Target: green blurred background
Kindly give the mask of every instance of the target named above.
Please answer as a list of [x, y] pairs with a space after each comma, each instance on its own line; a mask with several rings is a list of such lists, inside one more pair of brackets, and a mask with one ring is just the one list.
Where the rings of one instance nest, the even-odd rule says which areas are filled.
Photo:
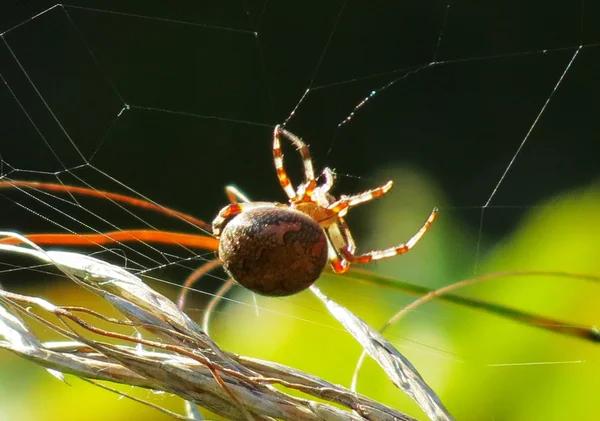
[[[397, 186], [386, 198], [352, 212], [348, 218], [361, 251], [403, 241], [415, 232], [434, 206], [442, 209], [438, 220], [417, 248], [406, 255], [367, 266], [371, 271], [432, 289], [480, 274], [509, 270], [545, 270], [600, 275], [599, 77], [600, 7], [564, 1], [487, 1], [476, 4], [443, 1], [353, 2], [177, 2], [76, 2], [81, 8], [54, 8], [29, 21], [53, 3], [29, 0], [0, 5], [0, 67], [5, 83], [0, 88], [2, 174], [13, 179], [32, 179], [81, 185], [125, 193], [134, 192], [209, 221], [226, 201], [222, 187], [233, 182], [256, 200], [284, 200], [273, 170], [269, 139], [274, 125], [285, 120], [308, 87], [309, 92], [287, 127], [310, 143], [317, 167], [332, 166], [338, 174], [337, 194], [357, 192], [393, 179]], [[407, 315], [385, 335], [410, 359], [458, 420], [594, 420], [600, 386], [598, 346], [450, 304], [430, 303]], [[230, 296], [238, 300], [219, 306], [211, 332], [224, 349], [285, 363], [348, 386], [360, 349], [308, 292], [286, 299], [259, 298], [258, 315], [248, 293], [237, 287]], [[71, 378], [69, 387], [39, 368], [6, 352], [0, 354], [0, 420], [167, 419], [161, 414]], [[0, 228], [23, 232], [84, 232], [147, 227], [194, 232], [188, 225], [140, 210], [129, 212], [95, 199], [62, 200], [39, 192], [0, 191]], [[533, 277], [496, 279], [458, 291], [462, 294], [566, 321], [569, 325], [600, 325], [598, 285], [573, 278]], [[148, 282], [174, 298], [178, 289], [152, 280], [157, 277], [177, 284], [213, 253], [133, 244], [92, 251], [134, 271], [150, 268]], [[336, 276], [325, 276], [318, 283], [325, 293], [377, 327], [415, 298], [389, 288]], [[107, 308], [61, 280], [31, 271], [13, 272], [10, 260], [2, 260], [0, 283], [8, 289], [42, 296], [57, 303]], [[369, 361], [360, 376], [359, 391], [423, 420], [421, 412]], [[204, 280], [190, 300], [189, 314], [201, 318], [207, 295], [221, 284], [222, 273]], [[155, 403], [181, 410], [181, 403], [169, 396], [123, 388]], [[338, 126], [373, 90], [377, 92], [347, 125]], [[300, 161], [286, 148], [291, 175], [298, 181]], [[44, 339], [52, 336], [43, 329], [37, 329]]]

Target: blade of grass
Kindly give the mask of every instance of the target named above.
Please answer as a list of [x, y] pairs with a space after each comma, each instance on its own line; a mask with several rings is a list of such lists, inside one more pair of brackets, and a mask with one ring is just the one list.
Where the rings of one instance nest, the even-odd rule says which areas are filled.
[[325, 296], [314, 284], [310, 288], [312, 293], [323, 302], [328, 310], [361, 345], [366, 353], [376, 361], [395, 385], [416, 402], [419, 406], [430, 419], [436, 421], [453, 421], [454, 419], [449, 413], [435, 392], [430, 388], [407, 358], [402, 355], [398, 350], [377, 331], [347, 309]]
[[[451, 303], [486, 312], [532, 326], [551, 331], [566, 336], [577, 338], [596, 343], [600, 343], [600, 330], [594, 326], [575, 326], [569, 322], [538, 315], [482, 300], [453, 294], [443, 294], [432, 298], [433, 300]], [[353, 279], [358, 282], [366, 282], [390, 288], [400, 292], [421, 297], [430, 294], [436, 290], [412, 284], [359, 269], [351, 269], [344, 277]], [[600, 278], [590, 275], [561, 272], [537, 271], [510, 271], [488, 274], [479, 278], [484, 279], [506, 278], [517, 276], [537, 276], [560, 277], [595, 282], [600, 282]]]

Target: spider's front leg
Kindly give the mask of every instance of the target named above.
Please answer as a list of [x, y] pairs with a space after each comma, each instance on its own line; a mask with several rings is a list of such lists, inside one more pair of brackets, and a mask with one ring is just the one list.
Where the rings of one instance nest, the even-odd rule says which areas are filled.
[[324, 193], [328, 193], [333, 186], [335, 177], [333, 170], [327, 167], [325, 167], [322, 173], [323, 178], [325, 179], [324, 183], [320, 187], [322, 192]]
[[[311, 194], [316, 185], [312, 159], [307, 145], [297, 136], [277, 125], [274, 130], [273, 141], [273, 155], [275, 167], [280, 184], [291, 201], [294, 202], [305, 197], [305, 191]], [[305, 186], [302, 192], [296, 192], [290, 180], [284, 167], [283, 158], [283, 154], [281, 150], [280, 134], [289, 140], [298, 150], [303, 160], [305, 180], [304, 184]]]

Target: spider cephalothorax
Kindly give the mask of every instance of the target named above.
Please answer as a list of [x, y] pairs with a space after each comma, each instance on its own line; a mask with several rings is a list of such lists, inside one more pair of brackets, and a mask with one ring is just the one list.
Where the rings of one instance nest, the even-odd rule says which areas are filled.
[[[382, 196], [392, 188], [392, 182], [356, 195], [335, 197], [329, 193], [334, 181], [333, 171], [326, 167], [322, 173], [323, 183], [318, 185], [307, 145], [300, 138], [277, 125], [273, 138], [273, 154], [275, 166], [280, 183], [289, 199], [289, 204], [270, 202], [251, 202], [233, 187], [227, 188], [231, 203], [222, 209], [213, 222], [213, 235], [220, 239], [219, 256], [226, 271], [240, 284], [257, 293], [272, 296], [292, 295], [309, 287], [320, 275], [328, 260], [336, 273], [344, 273], [352, 263], [366, 263], [407, 252], [421, 239], [437, 215], [437, 208], [433, 211], [419, 231], [405, 243], [381, 250], [375, 250], [362, 254], [356, 254], [356, 247], [350, 231], [343, 218], [350, 208]], [[291, 141], [297, 148], [303, 159], [305, 181], [294, 189], [284, 167], [280, 139], [281, 135]]]

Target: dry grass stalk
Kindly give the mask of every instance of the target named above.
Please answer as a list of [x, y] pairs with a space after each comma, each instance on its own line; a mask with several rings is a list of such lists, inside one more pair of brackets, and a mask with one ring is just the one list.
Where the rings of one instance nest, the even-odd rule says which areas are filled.
[[[137, 277], [121, 268], [82, 254], [43, 250], [20, 235], [1, 231], [2, 236], [17, 238], [30, 247], [0, 244], [0, 251], [28, 255], [53, 265], [79, 285], [95, 293], [112, 304], [126, 318], [122, 320], [111, 319], [86, 308], [55, 305], [41, 298], [21, 295], [0, 290], [0, 341], [0, 347], [9, 350], [46, 368], [60, 379], [65, 372], [89, 381], [101, 380], [171, 393], [185, 400], [188, 408], [187, 415], [174, 414], [151, 403], [145, 403], [181, 419], [201, 419], [196, 404], [232, 420], [271, 420], [275, 419], [310, 421], [359, 420], [414, 420], [409, 416], [350, 390], [284, 365], [237, 355], [221, 350], [203, 330], [171, 301], [146, 285]], [[313, 292], [324, 302], [329, 310], [382, 367], [395, 384], [415, 400], [431, 420], [453, 420], [437, 397], [406, 359], [376, 331], [346, 309], [340, 306], [313, 287]], [[146, 339], [139, 335], [130, 336], [99, 328], [79, 317], [80, 312], [107, 322], [123, 324], [152, 333], [158, 340]], [[23, 315], [41, 322], [70, 341], [64, 342], [40, 342]], [[277, 389], [275, 384], [306, 393], [306, 398], [294, 397]], [[111, 342], [92, 339], [90, 333], [111, 338]], [[106, 385], [96, 383], [101, 387], [115, 391]]]

